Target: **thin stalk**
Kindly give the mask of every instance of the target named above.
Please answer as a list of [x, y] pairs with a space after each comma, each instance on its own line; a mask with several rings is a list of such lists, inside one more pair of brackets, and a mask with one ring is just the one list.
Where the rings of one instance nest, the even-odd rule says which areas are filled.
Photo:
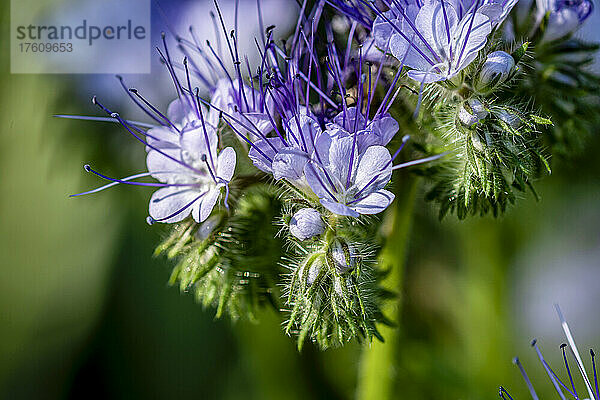
[[417, 178], [403, 172], [395, 176], [394, 192], [398, 195], [385, 217], [384, 225], [385, 243], [381, 252], [379, 265], [390, 272], [381, 283], [384, 288], [398, 294], [398, 298], [388, 302], [383, 308], [383, 314], [396, 325], [392, 327], [381, 325], [377, 327], [385, 340], [384, 344], [376, 340], [372, 344], [363, 346], [358, 376], [357, 399], [362, 400], [386, 400], [398, 397], [395, 388], [397, 369], [397, 362], [400, 334], [401, 300], [400, 295], [402, 288], [405, 263], [412, 224], [414, 206], [417, 190]]

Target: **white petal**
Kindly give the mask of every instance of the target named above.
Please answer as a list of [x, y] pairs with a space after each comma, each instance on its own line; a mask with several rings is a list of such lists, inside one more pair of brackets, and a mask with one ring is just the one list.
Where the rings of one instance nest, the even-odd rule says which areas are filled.
[[192, 216], [196, 222], [203, 222], [209, 217], [212, 212], [219, 197], [222, 188], [218, 186], [212, 189], [205, 195], [203, 197], [199, 207], [193, 210]]
[[355, 203], [351, 205], [352, 209], [361, 214], [376, 214], [381, 212], [385, 210], [394, 199], [395, 197], [393, 193], [383, 189], [376, 192], [371, 193], [370, 195], [360, 201]]
[[[358, 191], [369, 184], [369, 188], [365, 189], [362, 195], [365, 195], [371, 191], [381, 189], [388, 183], [391, 178], [392, 171], [391, 156], [388, 150], [382, 146], [371, 146], [365, 151], [360, 160], [357, 170], [354, 184]], [[371, 182], [374, 178], [375, 180]]]
[[[175, 187], [166, 187], [155, 191], [151, 197], [149, 204], [149, 216], [160, 222], [169, 223], [174, 223], [185, 219], [190, 213], [193, 206], [189, 204], [200, 195], [197, 191], [189, 188]], [[162, 219], [174, 214], [181, 209], [181, 212], [163, 221]]]
[[217, 177], [221, 178], [228, 182], [231, 181], [234, 174], [236, 163], [236, 155], [235, 150], [231, 147], [227, 147], [220, 152], [217, 159]]

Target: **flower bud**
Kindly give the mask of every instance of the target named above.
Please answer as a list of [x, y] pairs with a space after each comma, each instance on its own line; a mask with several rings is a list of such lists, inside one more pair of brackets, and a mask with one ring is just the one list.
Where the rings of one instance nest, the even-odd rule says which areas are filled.
[[509, 110], [500, 110], [495, 114], [497, 118], [504, 122], [509, 126], [514, 129], [520, 128], [521, 124], [521, 119], [516, 113], [508, 111]]
[[335, 267], [338, 273], [342, 274], [354, 268], [355, 266], [355, 260], [354, 251], [352, 247], [344, 241], [337, 239], [332, 245], [329, 250], [330, 259], [333, 263], [333, 267]]
[[511, 55], [503, 51], [495, 51], [488, 55], [475, 81], [475, 88], [478, 92], [483, 93], [489, 92], [497, 86], [506, 81], [515, 67], [515, 60]]
[[322, 259], [320, 258], [319, 258], [312, 263], [309, 268], [306, 275], [306, 282], [309, 286], [313, 284], [316, 280], [320, 272], [323, 265]]
[[312, 208], [304, 208], [295, 213], [291, 219], [289, 225], [290, 232], [293, 236], [302, 241], [322, 234], [325, 230], [325, 226], [320, 214], [318, 211]]
[[488, 112], [483, 104], [480, 100], [476, 99], [470, 99], [462, 104], [459, 110], [458, 118], [463, 125], [467, 127], [471, 127], [488, 116]]

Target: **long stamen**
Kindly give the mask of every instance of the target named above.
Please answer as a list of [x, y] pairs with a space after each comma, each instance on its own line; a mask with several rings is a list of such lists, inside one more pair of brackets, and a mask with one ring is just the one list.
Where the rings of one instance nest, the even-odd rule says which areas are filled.
[[590, 348], [590, 353], [592, 361], [593, 370], [595, 387], [597, 399], [598, 397], [600, 400], [600, 394], [599, 390], [597, 374], [595, 360], [595, 354], [593, 350], [591, 349]]
[[[157, 174], [157, 172], [149, 172], [132, 175], [124, 178], [118, 179], [108, 177], [101, 174], [94, 170], [87, 164], [83, 167], [86, 171], [94, 174], [104, 179], [111, 181], [111, 183], [102, 186], [91, 190], [75, 194], [69, 195], [69, 197], [77, 197], [85, 195], [97, 193], [106, 189], [116, 186], [120, 184], [125, 184], [139, 186], [166, 187], [169, 186], [191, 186], [194, 184], [176, 184], [154, 183], [131, 182], [132, 180]], [[171, 171], [166, 171], [162, 173], [172, 173]]]
[[451, 153], [449, 152], [445, 152], [440, 154], [428, 157], [421, 159], [411, 161], [399, 164], [392, 167], [392, 170], [395, 170], [408, 167], [425, 163], [433, 161], [443, 157]]
[[[71, 115], [54, 115], [54, 117], [59, 118], [69, 119], [82, 120], [102, 122], [120, 122], [114, 118], [108, 117], [83, 116]], [[158, 127], [155, 125], [141, 122], [130, 120], [125, 120], [128, 124], [140, 127], [148, 128], [152, 129]]]
[[534, 339], [531, 344], [535, 350], [539, 358], [555, 389], [559, 395], [562, 400], [567, 400], [559, 386], [559, 382], [562, 384], [554, 375], [554, 374], [547, 363], [543, 357], [539, 348], [537, 345], [537, 341], [538, 340]]
[[130, 88], [129, 91], [139, 98], [142, 101], [147, 105], [158, 115], [165, 121], [165, 125], [168, 125], [175, 129], [178, 133], [181, 133], [181, 130], [175, 126], [173, 122], [172, 122], [162, 113], [148, 101], [139, 93], [137, 89], [133, 88]]
[[573, 337], [571, 333], [570, 329], [558, 304], [555, 304], [555, 308], [559, 317], [560, 322], [566, 337], [569, 344], [570, 349], [576, 361], [578, 367], [583, 378], [587, 390], [591, 400], [596, 400], [589, 379], [585, 370], [583, 367], [583, 363], [578, 351]]
[[119, 81], [122, 87], [125, 91], [128, 96], [139, 108], [151, 118], [157, 122], [162, 125], [164, 125], [165, 124], [161, 121], [145, 107], [134, 97], [125, 84], [123, 79], [120, 75], [116, 75], [116, 77]]
[[[212, 91], [215, 87], [215, 84], [209, 80], [209, 79], [201, 70], [199, 65], [195, 61], [188, 50], [189, 42], [184, 39], [177, 37], [178, 43], [178, 48], [181, 52], [188, 60], [191, 65], [191, 73], [195, 76], [201, 80], [205, 87]], [[211, 79], [214, 79], [214, 74], [211, 70]], [[177, 65], [175, 66], [181, 69], [181, 66]], [[192, 47], [193, 50], [197, 51], [193, 46]], [[200, 59], [204, 59], [201, 54]], [[183, 45], [186, 43], [187, 47]]]
[[573, 380], [571, 373], [566, 355], [566, 353], [565, 349], [567, 346], [567, 344], [563, 343], [560, 347], [562, 351], [564, 363], [565, 363], [566, 368], [571, 384], [576, 399], [579, 399]]
[[534, 400], [539, 400], [539, 399], [529, 378], [525, 371], [525, 370], [520, 361], [516, 356], [513, 360], [513, 363], [518, 367], [525, 382], [528, 388], [533, 399]]
[[135, 133], [133, 132], [131, 127], [122, 119], [118, 113], [114, 113], [108, 109], [98, 102], [95, 95], [92, 100], [93, 104], [97, 105], [103, 110], [114, 118], [118, 119], [122, 126], [133, 136], [139, 141], [150, 148], [156, 151], [167, 158], [185, 167], [186, 168], [196, 172], [201, 173], [200, 171], [181, 161], [175, 158], [156, 147], [150, 144]]
[[221, 68], [232, 85], [233, 85], [233, 80], [223, 62], [219, 56], [217, 54], [213, 48], [210, 43], [207, 39], [206, 43], [213, 56], [217, 61], [219, 64]]
[[[112, 182], [116, 184], [126, 184], [140, 186], [160, 187], [171, 186], [190, 186], [194, 184], [177, 184], [157, 183], [135, 182], [130, 182], [129, 179], [133, 179], [135, 178], [128, 177], [123, 179], [113, 178], [107, 176], [91, 168], [90, 164], [86, 164], [84, 167], [85, 171], [92, 173], [104, 179]], [[139, 177], [139, 174], [135, 176], [135, 177]], [[149, 173], [145, 175], [151, 175]], [[76, 196], [75, 194], [70, 196]]]
[[[190, 76], [188, 66], [187, 57], [184, 57], [183, 63], [184, 65], [186, 74], [188, 89], [191, 94], [192, 90]], [[197, 105], [195, 101], [192, 101], [193, 105], [193, 109], [194, 109], [198, 118], [200, 118], [200, 113]]]

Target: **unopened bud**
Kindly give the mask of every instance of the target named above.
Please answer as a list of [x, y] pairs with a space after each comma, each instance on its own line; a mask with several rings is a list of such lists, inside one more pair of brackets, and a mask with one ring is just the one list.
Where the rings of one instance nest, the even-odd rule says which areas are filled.
[[511, 55], [503, 51], [495, 51], [488, 55], [475, 81], [475, 90], [481, 93], [487, 93], [494, 89], [497, 86], [506, 81], [515, 68], [515, 60]]
[[480, 100], [476, 99], [470, 99], [462, 104], [459, 110], [458, 118], [463, 125], [467, 127], [471, 127], [488, 116], [488, 112], [483, 104]]
[[325, 230], [325, 226], [320, 214], [318, 211], [312, 208], [304, 208], [295, 213], [291, 219], [289, 225], [290, 232], [293, 236], [302, 241], [322, 234]]
[[313, 284], [316, 280], [320, 272], [323, 265], [322, 259], [319, 258], [312, 263], [309, 268], [306, 275], [306, 282], [309, 286]]
[[520, 128], [521, 124], [521, 119], [516, 113], [505, 110], [501, 110], [495, 113], [496, 117], [501, 120], [509, 126], [514, 129]]
[[354, 268], [355, 266], [355, 257], [353, 248], [349, 244], [342, 240], [338, 239], [332, 245], [329, 250], [330, 254], [330, 258], [334, 265], [338, 273], [342, 274]]

